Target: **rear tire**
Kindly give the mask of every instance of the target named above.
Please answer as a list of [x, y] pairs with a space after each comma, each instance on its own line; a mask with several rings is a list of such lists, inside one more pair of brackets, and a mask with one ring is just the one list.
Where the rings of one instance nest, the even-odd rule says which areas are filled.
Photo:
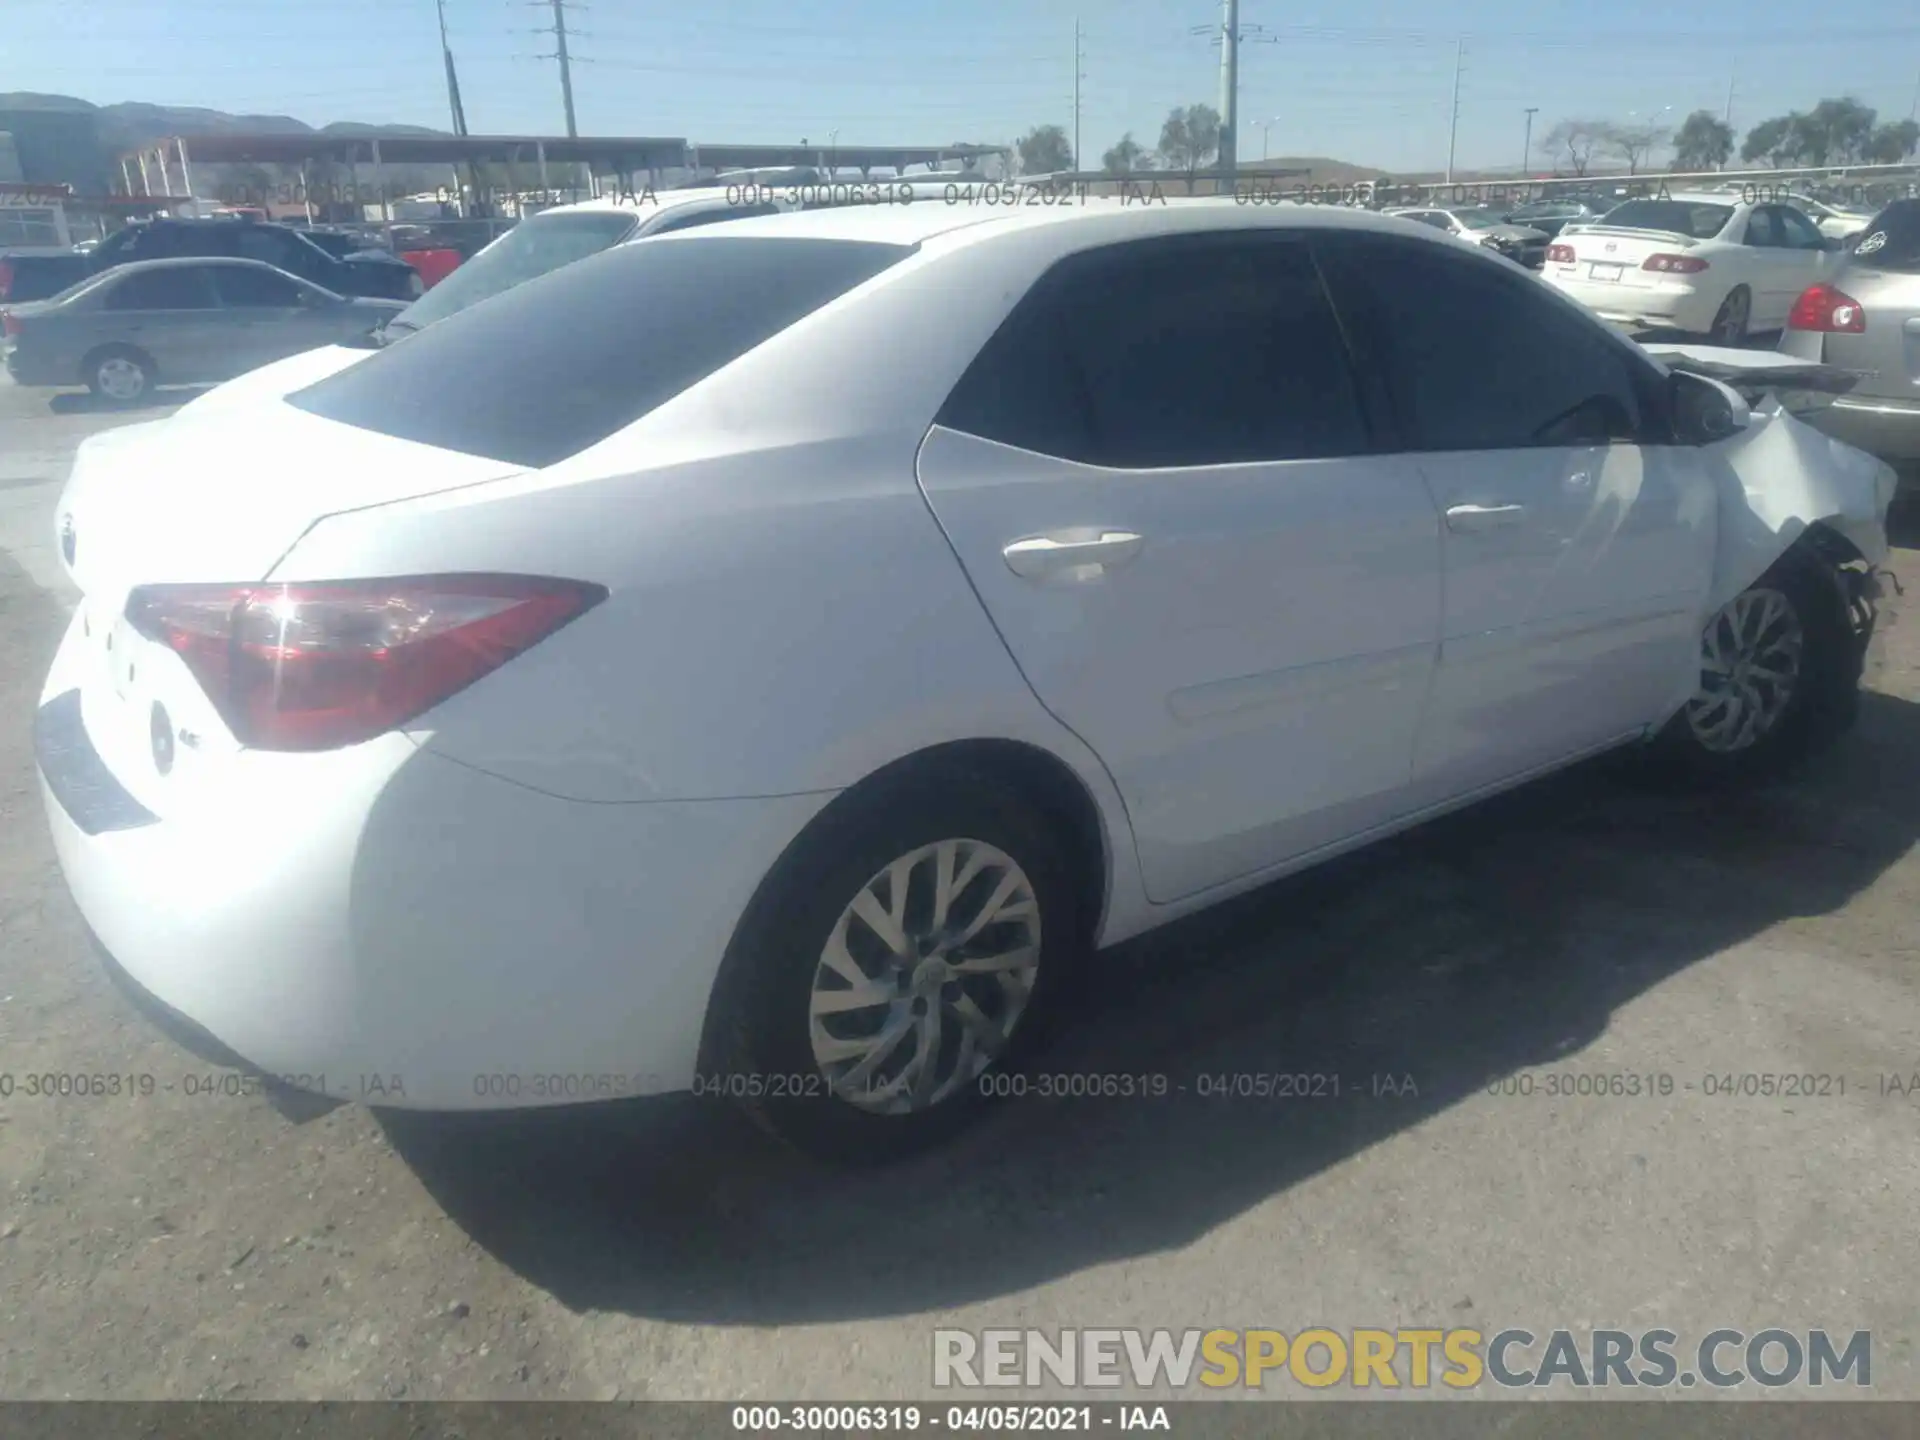
[[1856, 631], [1834, 567], [1809, 549], [1797, 546], [1711, 618], [1703, 630], [1701, 688], [1661, 731], [1651, 747], [1657, 768], [1676, 778], [1713, 787], [1758, 783], [1783, 775], [1843, 735], [1855, 719], [1867, 637]]
[[149, 397], [154, 387], [155, 367], [153, 359], [132, 346], [112, 345], [93, 352], [82, 363], [82, 377], [95, 396], [117, 405], [131, 405]]
[[[1083, 923], [1077, 888], [1059, 841], [1036, 811], [988, 775], [946, 772], [905, 776], [828, 813], [781, 861], [751, 905], [723, 965], [709, 1054], [714, 1062], [697, 1088], [736, 1100], [769, 1132], [815, 1157], [846, 1163], [875, 1163], [913, 1154], [954, 1134], [978, 1113], [994, 1088], [991, 1078], [1018, 1065], [1038, 1034], [1038, 1023], [1081, 946]], [[944, 925], [936, 926], [941, 867], [953, 884]], [[951, 943], [983, 913], [1003, 916], [957, 945]]]
[[1709, 336], [1716, 344], [1732, 347], [1742, 346], [1747, 338], [1751, 315], [1751, 294], [1746, 286], [1735, 286], [1723, 301], [1710, 327]]

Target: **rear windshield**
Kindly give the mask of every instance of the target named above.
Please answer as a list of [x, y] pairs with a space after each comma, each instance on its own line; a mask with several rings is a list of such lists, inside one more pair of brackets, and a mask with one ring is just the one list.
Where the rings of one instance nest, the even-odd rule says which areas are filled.
[[1671, 200], [1632, 200], [1608, 210], [1600, 222], [1606, 225], [1674, 233], [1698, 239], [1711, 239], [1725, 227], [1733, 212], [1733, 206]]
[[805, 238], [737, 237], [700, 233], [646, 240], [582, 260], [433, 326], [287, 397], [295, 407], [351, 426], [535, 469], [551, 465], [609, 436], [827, 303], [913, 253], [913, 246]]
[[455, 270], [402, 313], [400, 330], [425, 327], [483, 300], [605, 249], [628, 237], [639, 223], [636, 215], [619, 211], [551, 213], [523, 221]]
[[1909, 273], [1920, 273], [1920, 199], [1903, 199], [1892, 202], [1869, 222], [1852, 251], [1854, 263], [1862, 268]]

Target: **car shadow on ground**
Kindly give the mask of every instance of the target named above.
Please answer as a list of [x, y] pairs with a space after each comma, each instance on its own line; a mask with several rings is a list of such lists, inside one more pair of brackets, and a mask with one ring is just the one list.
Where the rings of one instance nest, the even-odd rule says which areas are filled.
[[204, 395], [212, 386], [160, 387], [138, 400], [130, 402], [115, 401], [88, 391], [56, 393], [48, 399], [48, 408], [52, 413], [62, 415], [93, 414], [134, 414], [144, 410], [181, 406]]
[[[699, 1323], [777, 1324], [920, 1312], [1014, 1293], [1085, 1268], [1184, 1245], [1245, 1210], [1527, 1067], [1568, 1060], [1604, 1033], [1615, 1010], [1680, 970], [1789, 918], [1834, 912], [1894, 864], [1920, 837], [1920, 704], [1867, 693], [1856, 733], [1794, 779], [1762, 791], [1714, 797], [1660, 793], [1616, 757], [1582, 766], [1108, 951], [1077, 1019], [1036, 1068], [1048, 1074], [1169, 1077], [1166, 1098], [1007, 1100], [951, 1147], [876, 1174], [830, 1171], [777, 1148], [721, 1102], [655, 1102], [507, 1116], [381, 1115], [389, 1140], [455, 1222], [503, 1263], [569, 1305]], [[1337, 1074], [1342, 1099], [1202, 1098], [1203, 1076]], [[1413, 1078], [1418, 1096], [1370, 1094], [1374, 1075]]]

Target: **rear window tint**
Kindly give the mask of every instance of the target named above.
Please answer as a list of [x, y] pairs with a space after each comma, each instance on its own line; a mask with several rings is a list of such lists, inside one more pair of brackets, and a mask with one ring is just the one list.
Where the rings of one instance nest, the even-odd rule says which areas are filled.
[[702, 234], [619, 246], [534, 280], [444, 320], [288, 397], [288, 404], [323, 417], [375, 432], [528, 467], [546, 467], [597, 443], [911, 253], [916, 247], [853, 241]]
[[1920, 272], [1920, 199], [1903, 199], [1891, 203], [1868, 224], [1853, 248], [1854, 262], [1862, 268], [1910, 273]]
[[1676, 233], [1698, 239], [1709, 239], [1719, 234], [1733, 214], [1733, 206], [1671, 200], [1636, 200], [1626, 202], [1608, 211], [1600, 222], [1605, 225]]

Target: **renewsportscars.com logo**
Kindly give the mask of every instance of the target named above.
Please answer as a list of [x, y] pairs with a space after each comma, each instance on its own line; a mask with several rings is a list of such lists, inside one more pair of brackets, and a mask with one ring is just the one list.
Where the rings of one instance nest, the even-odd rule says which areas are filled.
[[1871, 1331], [1852, 1331], [1841, 1343], [1825, 1329], [1716, 1329], [1688, 1346], [1671, 1330], [1554, 1330], [1542, 1336], [1518, 1327], [1492, 1333], [1467, 1329], [1360, 1328], [1346, 1331], [1315, 1327], [1291, 1333], [1267, 1329], [1156, 1330], [1106, 1329], [934, 1331], [933, 1385], [941, 1389], [1044, 1387], [1258, 1389], [1294, 1385], [1318, 1390], [1341, 1385], [1356, 1389], [1531, 1388], [1810, 1386], [1871, 1386]]

